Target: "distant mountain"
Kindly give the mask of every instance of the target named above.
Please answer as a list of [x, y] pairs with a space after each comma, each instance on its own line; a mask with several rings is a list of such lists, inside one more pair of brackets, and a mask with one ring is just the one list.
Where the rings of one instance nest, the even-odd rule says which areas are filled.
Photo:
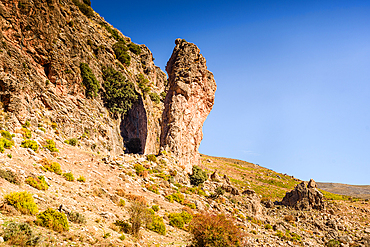
[[337, 183], [331, 183], [317, 182], [318, 187], [323, 190], [333, 193], [337, 194], [350, 196], [365, 199], [370, 199], [370, 185], [352, 185]]

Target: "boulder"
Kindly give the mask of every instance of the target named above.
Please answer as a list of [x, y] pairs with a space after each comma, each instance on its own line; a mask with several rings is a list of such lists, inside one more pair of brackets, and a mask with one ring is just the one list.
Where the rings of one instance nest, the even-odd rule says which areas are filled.
[[307, 210], [312, 209], [323, 210], [325, 206], [322, 193], [315, 187], [316, 185], [315, 181], [311, 179], [310, 183], [305, 181], [297, 185], [293, 191], [287, 192], [281, 203], [283, 205], [293, 207], [300, 210]]

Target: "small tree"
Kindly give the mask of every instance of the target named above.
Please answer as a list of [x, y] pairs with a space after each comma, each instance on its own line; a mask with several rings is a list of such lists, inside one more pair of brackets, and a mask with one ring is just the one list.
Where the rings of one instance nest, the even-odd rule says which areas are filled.
[[151, 221], [151, 215], [147, 209], [147, 207], [144, 202], [138, 201], [133, 201], [128, 210], [129, 211], [131, 227], [131, 232], [135, 237], [139, 237], [139, 233], [140, 227], [149, 224]]

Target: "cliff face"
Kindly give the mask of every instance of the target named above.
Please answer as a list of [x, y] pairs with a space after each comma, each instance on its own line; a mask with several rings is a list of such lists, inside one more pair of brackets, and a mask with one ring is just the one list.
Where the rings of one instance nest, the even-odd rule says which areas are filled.
[[182, 165], [190, 172], [192, 164], [198, 163], [198, 149], [202, 136], [202, 126], [213, 105], [214, 95], [216, 87], [212, 74], [206, 68], [206, 62], [195, 45], [177, 40], [173, 55], [167, 65], [170, 85], [164, 72], [154, 64], [151, 51], [144, 45], [137, 45], [110, 25], [87, 5], [89, 1], [75, 0], [18, 0], [0, 0], [0, 100], [1, 104], [0, 124], [3, 128], [14, 132], [21, 131], [22, 126], [28, 121], [33, 127], [50, 129], [56, 133], [60, 141], [77, 138], [81, 147], [113, 155], [125, 152], [149, 154], [157, 154], [162, 147], [179, 157]]
[[[26, 1], [0, 0], [0, 90], [3, 113], [2, 126], [14, 131], [28, 121], [34, 126], [54, 126], [59, 135], [60, 139], [79, 138], [80, 145], [102, 152], [121, 153], [124, 148], [123, 141], [140, 138], [141, 153], [157, 153], [159, 149], [160, 126], [159, 121], [162, 115], [163, 103], [159, 101], [153, 101], [151, 95], [158, 95], [165, 90], [166, 74], [153, 64], [152, 53], [143, 45], [137, 46], [107, 23], [90, 9], [92, 13], [84, 15], [81, 11], [89, 7], [81, 1], [59, 0], [42, 0]], [[134, 84], [137, 99], [127, 114], [111, 114], [105, 103], [102, 72], [104, 67], [110, 67], [122, 74], [126, 81]], [[99, 83], [96, 97], [86, 97], [86, 85], [83, 86], [80, 67], [81, 63], [87, 64]], [[119, 41], [125, 44], [126, 53], [130, 58], [130, 63], [119, 62], [114, 46]], [[148, 84], [140, 88], [137, 83], [139, 75]]]
[[198, 149], [203, 136], [202, 127], [205, 120], [213, 107], [216, 88], [216, 84], [212, 73], [207, 70], [206, 61], [204, 57], [200, 54], [199, 48], [195, 45], [184, 40], [176, 39], [176, 46], [170, 59], [167, 64], [166, 68], [169, 78], [169, 89], [165, 101], [165, 108], [163, 114], [163, 121], [161, 137], [161, 147], [178, 157], [180, 165], [184, 167], [186, 171], [191, 172], [191, 166], [199, 164], [199, 154]]

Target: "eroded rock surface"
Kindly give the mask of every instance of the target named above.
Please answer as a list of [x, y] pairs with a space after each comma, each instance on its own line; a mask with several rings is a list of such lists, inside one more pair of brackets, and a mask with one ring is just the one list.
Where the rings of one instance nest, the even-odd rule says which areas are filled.
[[296, 186], [294, 190], [287, 192], [281, 203], [283, 205], [293, 207], [297, 209], [304, 210], [315, 209], [319, 210], [323, 210], [325, 205], [323, 200], [323, 196], [321, 192], [317, 190], [317, 187], [315, 181], [311, 179], [309, 182], [304, 181]]
[[202, 129], [203, 124], [211, 110], [213, 106], [216, 88], [216, 84], [212, 73], [207, 70], [206, 60], [200, 53], [199, 48], [195, 45], [184, 40], [176, 39], [176, 46], [170, 59], [167, 64], [166, 68], [169, 78], [169, 89], [165, 101], [165, 108], [163, 114], [163, 120], [161, 138], [161, 147], [175, 155], [179, 160], [179, 165], [184, 167], [187, 172], [191, 172], [191, 166], [199, 164], [199, 156], [198, 149], [203, 136]]

